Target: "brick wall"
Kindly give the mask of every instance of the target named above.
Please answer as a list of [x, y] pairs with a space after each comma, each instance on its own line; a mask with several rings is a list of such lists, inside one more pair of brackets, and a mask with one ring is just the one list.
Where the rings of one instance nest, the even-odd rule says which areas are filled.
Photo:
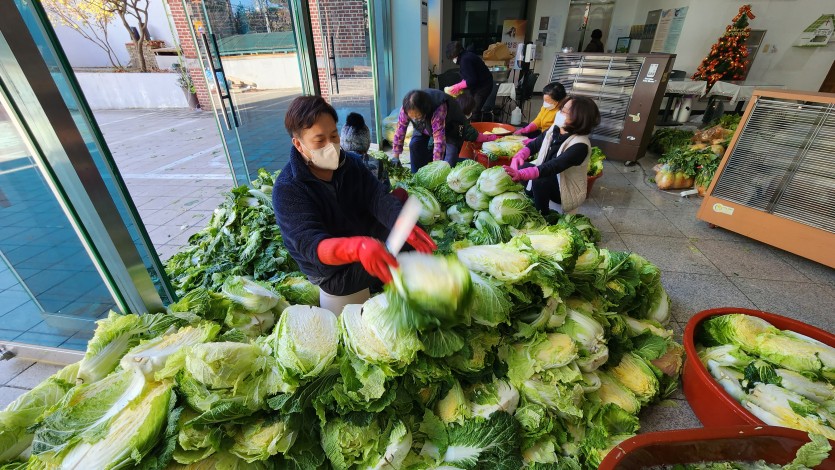
[[[167, 0], [179, 41], [179, 46], [182, 53], [187, 70], [194, 84], [199, 103], [203, 110], [212, 111], [212, 106], [205, 74], [201, 68], [198, 56], [198, 49], [192, 38], [187, 16], [181, 0]], [[193, 18], [203, 18], [199, 11], [194, 11]]]
[[[310, 3], [310, 12], [318, 69], [318, 77], [323, 96], [327, 99], [333, 86], [329, 71], [333, 72], [333, 63], [330, 58], [331, 52], [335, 56], [337, 73], [340, 80], [347, 79], [372, 78], [372, 73], [369, 64], [370, 49], [366, 2], [362, 0], [324, 0]], [[330, 34], [334, 35], [333, 50], [331, 51]]]

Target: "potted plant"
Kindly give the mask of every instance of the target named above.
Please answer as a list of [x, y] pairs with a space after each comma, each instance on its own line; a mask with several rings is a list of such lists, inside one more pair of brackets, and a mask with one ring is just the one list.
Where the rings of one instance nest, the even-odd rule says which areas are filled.
[[199, 109], [200, 107], [196, 93], [196, 89], [188, 71], [179, 64], [173, 64], [172, 67], [179, 75], [178, 79], [178, 83], [186, 96], [190, 109]]

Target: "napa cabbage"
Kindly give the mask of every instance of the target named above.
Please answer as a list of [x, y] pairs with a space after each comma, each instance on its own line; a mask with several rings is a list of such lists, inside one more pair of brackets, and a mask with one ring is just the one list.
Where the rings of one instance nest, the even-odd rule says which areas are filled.
[[468, 226], [471, 225], [475, 216], [475, 211], [465, 204], [457, 204], [449, 207], [447, 211], [447, 216], [452, 223]]
[[415, 174], [413, 178], [414, 183], [428, 190], [434, 190], [447, 182], [447, 178], [452, 170], [449, 164], [446, 161], [440, 160], [438, 161], [430, 162], [419, 169]]
[[501, 166], [495, 166], [484, 170], [479, 176], [477, 183], [478, 191], [488, 196], [497, 196], [503, 193], [510, 192], [517, 192], [522, 190], [521, 185], [512, 181], [511, 177], [507, 173]]
[[474, 186], [467, 190], [465, 197], [465, 200], [468, 206], [474, 210], [480, 211], [488, 209], [490, 200], [490, 196], [489, 196], [478, 189], [478, 186]]
[[328, 310], [316, 307], [296, 305], [287, 308], [283, 313], [278, 324], [268, 339], [269, 343], [279, 364], [285, 372], [285, 376], [292, 380], [303, 380], [318, 376], [332, 364], [336, 356], [339, 344], [339, 330], [336, 316]]
[[483, 166], [472, 160], [463, 160], [456, 165], [447, 176], [446, 182], [449, 187], [457, 193], [465, 193], [471, 188], [475, 186], [481, 173], [486, 169]]

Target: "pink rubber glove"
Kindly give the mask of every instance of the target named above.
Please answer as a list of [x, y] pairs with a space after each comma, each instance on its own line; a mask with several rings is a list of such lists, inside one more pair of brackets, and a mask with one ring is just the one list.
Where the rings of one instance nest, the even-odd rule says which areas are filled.
[[532, 167], [525, 168], [518, 170], [519, 179], [513, 181], [528, 181], [536, 179], [539, 177], [539, 169], [535, 166], [530, 166]]
[[538, 167], [534, 166], [526, 168], [519, 170], [513, 168], [509, 166], [504, 166], [505, 171], [511, 178], [514, 182], [527, 181], [537, 179], [539, 175], [539, 171]]
[[524, 147], [512, 157], [510, 167], [516, 170], [525, 163], [530, 156], [530, 150], [526, 147]]
[[527, 134], [536, 130], [537, 130], [537, 127], [535, 123], [531, 123], [521, 128], [514, 132], [514, 135], [518, 135]]
[[523, 145], [527, 145], [535, 140], [534, 138], [530, 138], [522, 141], [523, 143]]
[[499, 136], [494, 134], [479, 134], [476, 140], [477, 143], [491, 142], [496, 140], [500, 137]]
[[445, 88], [445, 92], [451, 96], [455, 97], [461, 94], [463, 90], [467, 88], [466, 80], [462, 80], [462, 81], [454, 85]]

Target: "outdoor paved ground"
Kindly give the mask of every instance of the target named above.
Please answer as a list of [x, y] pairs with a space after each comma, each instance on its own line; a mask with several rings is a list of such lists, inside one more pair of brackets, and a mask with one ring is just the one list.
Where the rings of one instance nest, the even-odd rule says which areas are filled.
[[206, 225], [213, 211], [222, 200], [222, 193], [234, 186], [213, 114], [209, 112], [182, 110], [103, 110], [94, 113], [137, 208], [161, 259], [165, 260], [178, 249], [187, 243], [188, 237]]

